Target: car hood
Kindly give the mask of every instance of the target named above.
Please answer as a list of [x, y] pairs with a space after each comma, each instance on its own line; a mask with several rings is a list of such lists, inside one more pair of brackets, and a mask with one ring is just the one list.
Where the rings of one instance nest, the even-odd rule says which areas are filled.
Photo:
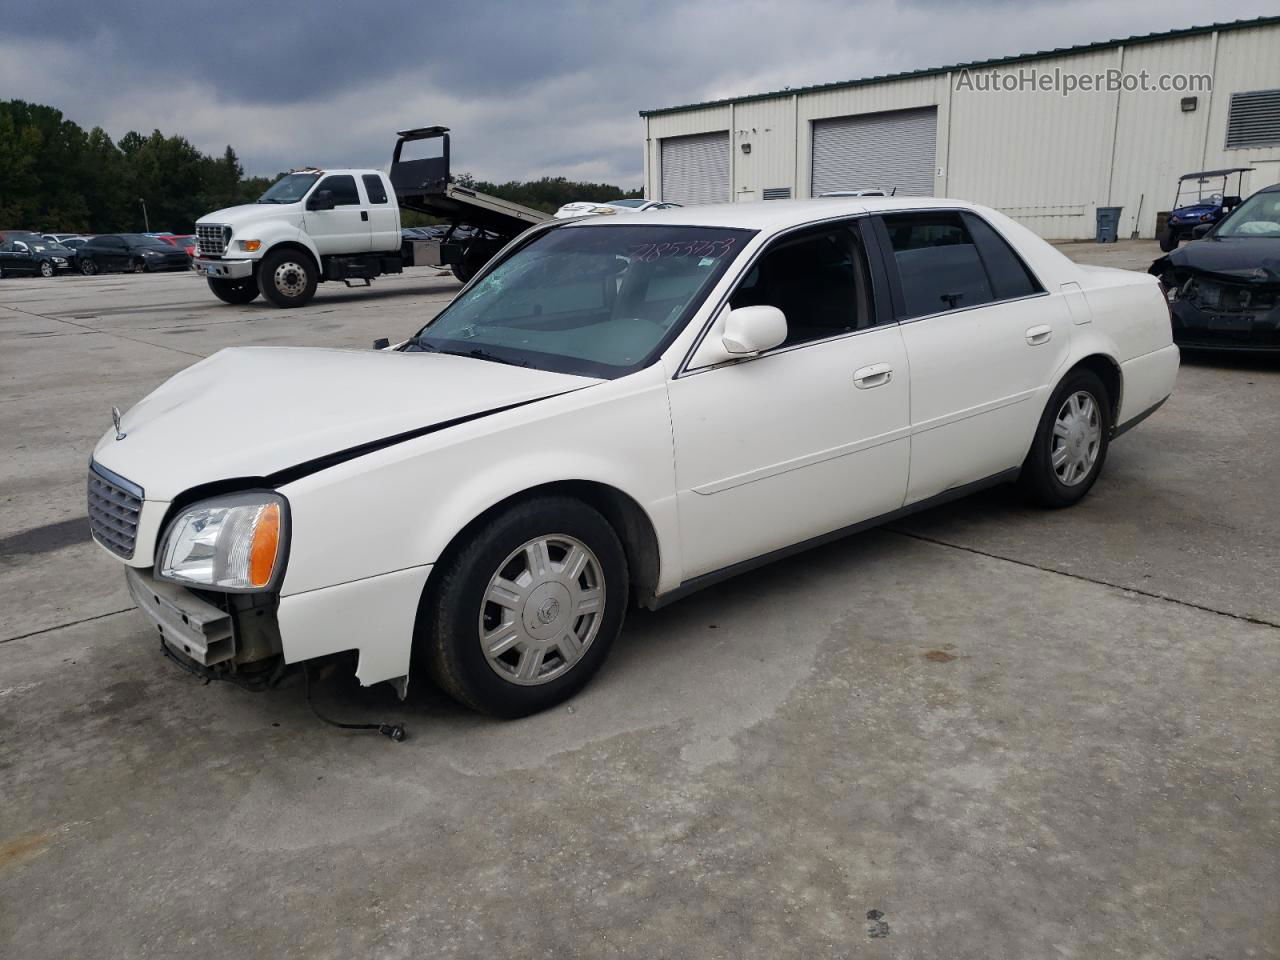
[[168, 500], [193, 487], [223, 480], [266, 477], [358, 447], [593, 385], [598, 380], [443, 354], [280, 347], [227, 348], [174, 376], [124, 414], [120, 427], [125, 439], [116, 440], [116, 430], [108, 430], [94, 450], [94, 461], [143, 487], [148, 500]]
[[284, 217], [301, 216], [301, 204], [250, 203], [217, 210], [202, 216], [197, 222], [197, 228], [202, 225], [228, 225], [234, 228], [265, 220], [279, 220]]
[[1190, 242], [1169, 253], [1166, 258], [1172, 267], [1262, 283], [1280, 283], [1280, 237], [1238, 237], [1216, 238], [1211, 237]]

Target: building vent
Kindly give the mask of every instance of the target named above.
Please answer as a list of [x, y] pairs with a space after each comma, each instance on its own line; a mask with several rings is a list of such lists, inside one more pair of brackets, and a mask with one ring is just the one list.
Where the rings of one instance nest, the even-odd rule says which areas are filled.
[[774, 188], [764, 188], [762, 192], [762, 196], [764, 200], [785, 200], [791, 198], [791, 187], [776, 187]]
[[1270, 146], [1280, 144], [1280, 89], [1235, 93], [1231, 95], [1225, 149], [1239, 149]]

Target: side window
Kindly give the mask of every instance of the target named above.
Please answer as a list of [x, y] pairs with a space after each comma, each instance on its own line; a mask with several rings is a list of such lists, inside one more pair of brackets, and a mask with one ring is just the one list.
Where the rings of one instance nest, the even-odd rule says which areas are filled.
[[370, 204], [383, 204], [387, 203], [387, 196], [383, 182], [381, 177], [375, 174], [364, 174], [362, 178]]
[[869, 327], [874, 323], [867, 259], [855, 232], [846, 225], [782, 239], [759, 259], [731, 296], [730, 307], [735, 308], [754, 305], [770, 305], [780, 308], [786, 317], [788, 331], [784, 346], [817, 340]]
[[963, 218], [970, 231], [989, 276], [996, 299], [1011, 299], [1045, 292], [1021, 259], [1004, 238], [982, 218], [970, 213], [964, 213]]
[[899, 274], [905, 307], [902, 320], [988, 303], [994, 299], [989, 281], [976, 247], [957, 212], [946, 211], [926, 212], [883, 216]]
[[360, 201], [353, 175], [331, 175], [322, 180], [316, 190], [330, 190], [335, 206], [352, 205], [359, 205]]

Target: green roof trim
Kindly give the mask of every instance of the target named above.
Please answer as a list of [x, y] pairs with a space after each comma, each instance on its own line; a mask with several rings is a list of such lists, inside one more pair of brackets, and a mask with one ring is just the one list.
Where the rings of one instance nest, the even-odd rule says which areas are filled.
[[1261, 16], [1256, 18], [1197, 26], [1055, 49], [1019, 54], [1005, 57], [888, 74], [864, 78], [791, 88], [777, 91], [639, 111], [641, 118], [734, 104], [789, 97], [794, 95], [856, 87], [880, 83], [940, 75], [959, 70], [973, 70], [1029, 61], [1099, 51], [1113, 48], [1250, 28], [1280, 24], [1280, 16]]

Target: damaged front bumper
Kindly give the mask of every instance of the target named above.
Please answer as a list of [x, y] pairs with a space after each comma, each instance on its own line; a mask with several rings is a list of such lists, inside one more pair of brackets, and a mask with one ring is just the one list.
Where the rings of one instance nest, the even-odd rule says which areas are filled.
[[1280, 284], [1226, 279], [1184, 269], [1167, 268], [1158, 276], [1166, 286], [1172, 320], [1173, 341], [1183, 347], [1245, 351], [1280, 351]]
[[198, 593], [175, 584], [156, 579], [148, 569], [128, 568], [126, 574], [128, 588], [139, 609], [156, 627], [167, 650], [197, 672], [223, 677], [239, 674], [260, 675], [265, 671], [270, 672], [282, 659], [282, 645], [276, 615], [277, 598], [270, 594], [218, 594], [202, 591]]

